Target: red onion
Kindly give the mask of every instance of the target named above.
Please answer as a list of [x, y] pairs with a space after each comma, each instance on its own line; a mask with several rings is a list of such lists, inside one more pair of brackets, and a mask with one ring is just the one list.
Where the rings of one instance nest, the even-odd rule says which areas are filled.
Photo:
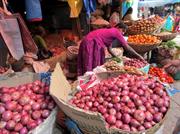
[[141, 106], [143, 104], [141, 100], [139, 99], [135, 99], [134, 102], [136, 106]]
[[122, 115], [119, 111], [117, 114], [116, 112], [116, 118], [117, 120], [121, 120]]
[[17, 132], [19, 132], [23, 127], [24, 126], [20, 123], [17, 123], [15, 126], [14, 130]]
[[12, 98], [11, 97], [9, 94], [5, 94], [1, 97], [1, 101], [5, 103], [6, 102], [11, 101]]
[[99, 106], [98, 108], [99, 112], [103, 114], [106, 113], [107, 110], [105, 110], [107, 109], [102, 106]]
[[138, 131], [135, 127], [131, 127], [131, 131], [133, 132], [137, 132]]
[[163, 106], [163, 107], [160, 108], [160, 112], [164, 113], [167, 112], [167, 108]]
[[93, 106], [93, 103], [89, 101], [87, 103], [86, 101], [86, 106], [90, 107], [89, 108]]
[[135, 119], [131, 119], [130, 124], [132, 126], [136, 128], [140, 126], [141, 124]]
[[16, 124], [13, 120], [9, 120], [6, 125], [6, 129], [9, 130], [13, 130]]
[[19, 122], [21, 119], [21, 114], [17, 113], [15, 114], [14, 114], [12, 118], [15, 122]]
[[146, 111], [145, 114], [145, 119], [150, 122], [151, 121], [153, 120], [153, 115], [148, 111]]
[[0, 105], [0, 116], [4, 111], [5, 113], [5, 107], [2, 105]]
[[1, 129], [5, 128], [6, 124], [6, 122], [4, 121], [0, 121], [0, 129]]
[[164, 100], [160, 98], [159, 97], [156, 101], [155, 105], [158, 107], [162, 107], [164, 104]]
[[20, 96], [19, 103], [23, 106], [29, 103], [30, 99], [29, 96], [25, 95], [24, 94], [21, 98]]
[[48, 109], [50, 110], [54, 110], [52, 109], [56, 107], [55, 106], [54, 102], [50, 102], [48, 105]]
[[94, 107], [98, 107], [99, 105], [99, 104], [96, 100], [93, 104]]
[[161, 88], [156, 87], [154, 90], [157, 95], [162, 96], [164, 92]]
[[161, 121], [163, 116], [162, 113], [157, 113], [153, 115], [153, 120], [157, 123]]
[[6, 109], [11, 111], [15, 109], [17, 105], [17, 102], [13, 101], [9, 101], [5, 103], [5, 107]]
[[144, 125], [145, 128], [148, 129], [152, 127], [151, 123], [149, 122], [145, 122]]
[[39, 111], [36, 111], [32, 112], [32, 118], [35, 120], [39, 119], [41, 116], [41, 112]]
[[134, 108], [135, 106], [135, 104], [131, 101], [130, 100], [127, 104], [128, 107], [130, 108]]
[[43, 110], [42, 112], [42, 116], [43, 118], [47, 118], [50, 114], [50, 111], [48, 110]]
[[8, 121], [12, 118], [13, 114], [11, 111], [6, 111], [2, 114], [2, 118], [4, 121]]
[[116, 122], [116, 117], [113, 115], [109, 115], [106, 119], [106, 120], [110, 125], [114, 125]]
[[109, 114], [112, 115], [116, 115], [116, 110], [113, 108], [112, 107], [109, 111]]
[[25, 127], [24, 127], [20, 130], [20, 134], [27, 134], [28, 133], [28, 129]]
[[126, 106], [122, 106], [121, 111], [123, 113], [131, 113], [131, 110]]
[[130, 115], [125, 113], [125, 114], [122, 115], [122, 120], [125, 124], [129, 124], [131, 120], [131, 116]]
[[27, 115], [22, 115], [21, 122], [23, 125], [27, 125], [30, 119], [31, 118]]
[[134, 113], [134, 117], [136, 120], [141, 122], [144, 121], [145, 117], [145, 115], [143, 111], [141, 110], [136, 110]]
[[36, 102], [34, 104], [33, 102], [32, 109], [35, 110], [39, 110], [40, 108], [40, 104]]
[[144, 95], [144, 91], [142, 89], [138, 89], [137, 91], [137, 95], [141, 96]]
[[124, 124], [120, 127], [122, 130], [129, 131], [130, 131], [130, 129], [129, 125]]
[[37, 118], [37, 123], [38, 125], [42, 123], [43, 121], [42, 117], [41, 119], [40, 117], [38, 120]]
[[115, 103], [121, 102], [120, 101], [120, 97], [118, 96], [113, 96], [112, 102]]
[[140, 126], [139, 128], [138, 126], [138, 131], [144, 131], [146, 129], [142, 126]]
[[120, 128], [123, 124], [122, 121], [118, 120], [117, 120], [115, 124], [116, 128]]
[[20, 94], [17, 90], [16, 92], [14, 92], [11, 94], [12, 100], [16, 101], [17, 100], [20, 98]]
[[129, 96], [126, 96], [126, 95], [122, 97], [121, 100], [122, 102], [126, 103], [130, 101], [130, 100]]
[[120, 111], [121, 107], [121, 104], [120, 103], [116, 103], [115, 105], [114, 103], [114, 109], [115, 107], [116, 111]]
[[27, 128], [30, 130], [34, 129], [37, 125], [38, 124], [34, 121], [30, 121], [29, 123], [28, 121]]

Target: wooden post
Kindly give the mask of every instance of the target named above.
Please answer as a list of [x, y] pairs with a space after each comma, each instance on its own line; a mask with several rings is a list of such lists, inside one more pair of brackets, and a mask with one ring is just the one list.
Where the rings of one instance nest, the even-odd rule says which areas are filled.
[[120, 12], [119, 10], [120, 18], [121, 20], [123, 16], [122, 14], [122, 10], [123, 0], [119, 0], [120, 8], [119, 7]]
[[72, 29], [73, 33], [77, 34], [81, 40], [82, 37], [82, 34], [80, 21], [79, 17], [77, 18], [72, 18]]

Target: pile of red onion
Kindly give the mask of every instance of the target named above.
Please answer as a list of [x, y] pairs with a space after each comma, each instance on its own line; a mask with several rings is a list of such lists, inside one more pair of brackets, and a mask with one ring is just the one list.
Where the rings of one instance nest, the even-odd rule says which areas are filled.
[[35, 128], [40, 124], [49, 116], [51, 111], [55, 108], [55, 104], [52, 98], [50, 97], [49, 92], [49, 87], [45, 84], [38, 80], [37, 81], [24, 85], [23, 85], [16, 87], [12, 87], [8, 88], [4, 87], [0, 89], [0, 134], [26, 134], [31, 130]]
[[98, 84], [90, 88], [77, 93], [75, 95], [69, 102], [73, 105], [82, 109], [101, 113], [105, 120], [108, 128], [116, 128], [128, 131], [135, 132], [142, 131], [153, 127], [157, 123], [161, 121], [165, 115], [169, 107], [170, 103], [170, 99], [165, 90], [163, 86], [158, 82], [152, 78], [150, 78], [147, 76], [141, 76], [126, 74], [122, 74], [115, 78], [111, 78], [102, 81]]
[[0, 74], [2, 74], [6, 72], [7, 72], [8, 68], [0, 66]]
[[129, 59], [124, 61], [124, 65], [128, 66], [132, 66], [137, 68], [141, 68], [146, 66], [148, 63], [145, 61], [139, 59], [131, 58], [133, 59]]

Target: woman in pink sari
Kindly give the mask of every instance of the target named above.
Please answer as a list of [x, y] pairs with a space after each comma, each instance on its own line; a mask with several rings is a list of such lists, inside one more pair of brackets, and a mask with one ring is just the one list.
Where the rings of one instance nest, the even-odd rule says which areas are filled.
[[[123, 47], [125, 51], [129, 52], [129, 53], [135, 57], [142, 59], [143, 59], [139, 54], [134, 51], [127, 43], [123, 37], [122, 32], [121, 34], [120, 29], [116, 28], [102, 28], [104, 29], [99, 29], [91, 32], [83, 39], [80, 45], [78, 57], [78, 75], [80, 76], [84, 74], [85, 72], [90, 71], [91, 71], [96, 67], [100, 65], [104, 64], [105, 60], [105, 55], [104, 48], [107, 47], [108, 49], [108, 50], [112, 56], [115, 56], [112, 51], [111, 48], [112, 42], [117, 39], [120, 44], [119, 47]], [[120, 24], [122, 26], [120, 27], [124, 29], [127, 27], [125, 26]]]

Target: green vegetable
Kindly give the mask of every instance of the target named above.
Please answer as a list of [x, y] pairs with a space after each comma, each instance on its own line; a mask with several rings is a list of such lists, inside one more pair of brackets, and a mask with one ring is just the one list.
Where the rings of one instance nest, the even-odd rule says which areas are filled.
[[112, 60], [117, 61], [115, 62], [120, 63], [122, 60], [121, 59], [117, 57], [113, 57]]
[[166, 42], [163, 42], [160, 44], [166, 48], [175, 48], [180, 49], [180, 45], [179, 47], [174, 41], [170, 41]]

